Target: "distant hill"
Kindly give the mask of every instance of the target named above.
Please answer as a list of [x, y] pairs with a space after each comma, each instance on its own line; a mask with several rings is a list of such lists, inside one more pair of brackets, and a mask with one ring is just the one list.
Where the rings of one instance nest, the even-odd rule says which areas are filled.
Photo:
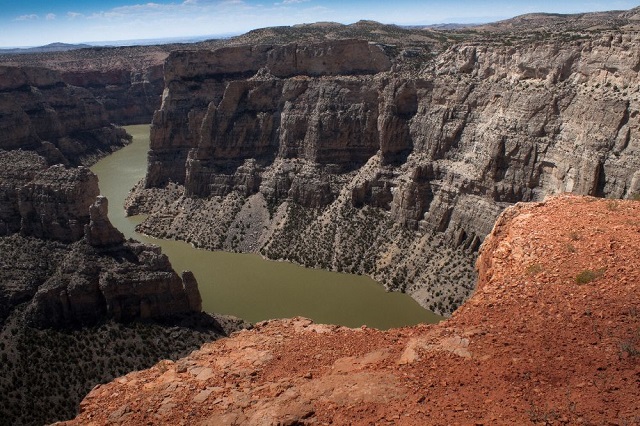
[[517, 16], [513, 18], [493, 23], [475, 26], [468, 26], [481, 31], [496, 32], [529, 31], [587, 31], [624, 29], [630, 31], [636, 31], [640, 29], [640, 6], [626, 11], [612, 11], [570, 14], [533, 13]]
[[26, 48], [0, 49], [0, 54], [28, 54], [35, 53], [58, 52], [62, 52], [92, 47], [87, 44], [76, 44], [56, 43], [52, 43], [44, 46]]

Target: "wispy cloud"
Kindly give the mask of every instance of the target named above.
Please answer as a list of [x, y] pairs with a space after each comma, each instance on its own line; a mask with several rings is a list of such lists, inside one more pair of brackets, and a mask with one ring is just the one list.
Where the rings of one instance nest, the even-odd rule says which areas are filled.
[[50, 21], [56, 19], [56, 14], [52, 13], [48, 13], [45, 18]]
[[25, 15], [22, 15], [15, 18], [15, 21], [26, 21], [39, 19], [39, 16], [35, 14], [29, 14]]
[[67, 17], [71, 19], [75, 19], [77, 18], [85, 16], [81, 13], [74, 12], [70, 11], [71, 12], [67, 12]]
[[274, 3], [277, 5], [287, 5], [305, 3], [311, 1], [309, 0], [283, 0], [283, 1], [279, 3]]

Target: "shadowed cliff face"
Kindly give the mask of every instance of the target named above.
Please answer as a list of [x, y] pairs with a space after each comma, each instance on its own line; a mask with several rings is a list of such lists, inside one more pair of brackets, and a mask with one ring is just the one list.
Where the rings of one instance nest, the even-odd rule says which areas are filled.
[[519, 201], [539, 200], [546, 195], [565, 192], [625, 198], [640, 192], [638, 52], [636, 35], [618, 34], [565, 43], [553, 41], [518, 46], [466, 44], [454, 46], [422, 64], [420, 71], [409, 69], [374, 45], [353, 40], [302, 47], [297, 45], [226, 48], [211, 52], [175, 52], [167, 60], [162, 108], [154, 115], [148, 173], [144, 184], [129, 201], [129, 211], [153, 213], [141, 227], [145, 233], [184, 239], [205, 248], [260, 252], [268, 258], [292, 260], [306, 265], [369, 274], [390, 288], [408, 291], [421, 303], [439, 313], [451, 312], [471, 291], [474, 281], [471, 265], [474, 253], [504, 207]]
[[0, 424], [45, 424], [75, 415], [78, 401], [95, 385], [131, 370], [147, 367], [161, 359], [178, 357], [243, 325], [242, 321], [210, 316], [201, 312], [201, 299], [194, 276], [189, 271], [178, 276], [158, 247], [127, 240], [109, 223], [107, 199], [99, 195], [98, 178], [84, 166], [128, 143], [130, 138], [123, 130], [110, 124], [104, 106], [89, 91], [66, 84], [57, 72], [40, 68], [0, 67], [0, 354], [3, 372], [0, 381]]
[[[124, 240], [123, 235], [110, 224], [107, 215], [107, 200], [99, 195], [98, 179], [87, 167], [74, 165], [91, 163], [95, 159], [129, 143], [130, 137], [125, 131], [110, 124], [103, 105], [87, 90], [65, 84], [57, 72], [43, 68], [0, 66], [0, 236], [10, 240], [15, 233], [25, 238], [14, 237], [16, 247], [2, 252], [3, 276], [0, 291], [0, 319], [4, 320], [19, 303], [28, 302], [25, 317], [28, 322], [39, 327], [75, 326], [98, 322], [107, 318], [125, 321], [139, 318], [146, 319], [201, 311], [200, 297], [194, 277], [189, 272], [181, 279], [158, 248]], [[51, 252], [32, 248], [43, 244], [51, 247]]]
[[[98, 179], [88, 168], [66, 168], [61, 165], [47, 167], [43, 158], [34, 153], [19, 151], [0, 152], [0, 162], [3, 166], [0, 193], [4, 201], [0, 216], [2, 235], [21, 234], [22, 237], [4, 237], [3, 245], [16, 245], [9, 250], [3, 249], [2, 257], [3, 267], [0, 297], [0, 319], [4, 320], [19, 303], [28, 302], [25, 317], [30, 324], [40, 327], [72, 326], [96, 323], [107, 318], [123, 321], [171, 316], [177, 314], [201, 311], [201, 300], [195, 279], [191, 273], [184, 272], [182, 279], [173, 271], [167, 257], [161, 253], [159, 248], [125, 240], [122, 234], [112, 226], [107, 217], [108, 204], [106, 198], [99, 196]], [[39, 245], [50, 245], [51, 251], [32, 248]]]

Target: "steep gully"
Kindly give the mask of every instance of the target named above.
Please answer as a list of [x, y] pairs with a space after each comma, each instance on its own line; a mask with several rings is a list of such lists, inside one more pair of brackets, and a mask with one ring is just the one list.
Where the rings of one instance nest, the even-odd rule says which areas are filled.
[[258, 253], [268, 258], [289, 260], [308, 266], [370, 275], [388, 288], [408, 292], [422, 305], [441, 314], [451, 313], [471, 293], [474, 286], [473, 264], [477, 249], [502, 210], [514, 202], [537, 200], [561, 192], [628, 198], [640, 193], [640, 144], [637, 34], [615, 32], [589, 34], [577, 40], [539, 40], [514, 46], [501, 42], [460, 44], [422, 60], [417, 67], [389, 48], [353, 39], [312, 44], [233, 46], [212, 51], [177, 51], [170, 54], [165, 64], [165, 90], [161, 109], [154, 114], [147, 174], [127, 202], [128, 213], [149, 213], [138, 231], [158, 237], [182, 239], [201, 248]]

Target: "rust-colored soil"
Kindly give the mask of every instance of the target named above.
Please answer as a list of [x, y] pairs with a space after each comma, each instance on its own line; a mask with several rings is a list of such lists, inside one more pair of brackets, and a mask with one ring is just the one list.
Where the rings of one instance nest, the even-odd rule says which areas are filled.
[[448, 320], [436, 326], [422, 326], [386, 331], [317, 325], [300, 318], [259, 324], [254, 330], [237, 333], [231, 338], [211, 343], [178, 362], [163, 361], [147, 371], [133, 373], [93, 390], [82, 403], [79, 418], [67, 424], [182, 424], [189, 425], [252, 424], [490, 424], [640, 424], [640, 202], [603, 200], [565, 196], [537, 204], [520, 204], [506, 211], [484, 244], [479, 261], [480, 279], [477, 293]]

